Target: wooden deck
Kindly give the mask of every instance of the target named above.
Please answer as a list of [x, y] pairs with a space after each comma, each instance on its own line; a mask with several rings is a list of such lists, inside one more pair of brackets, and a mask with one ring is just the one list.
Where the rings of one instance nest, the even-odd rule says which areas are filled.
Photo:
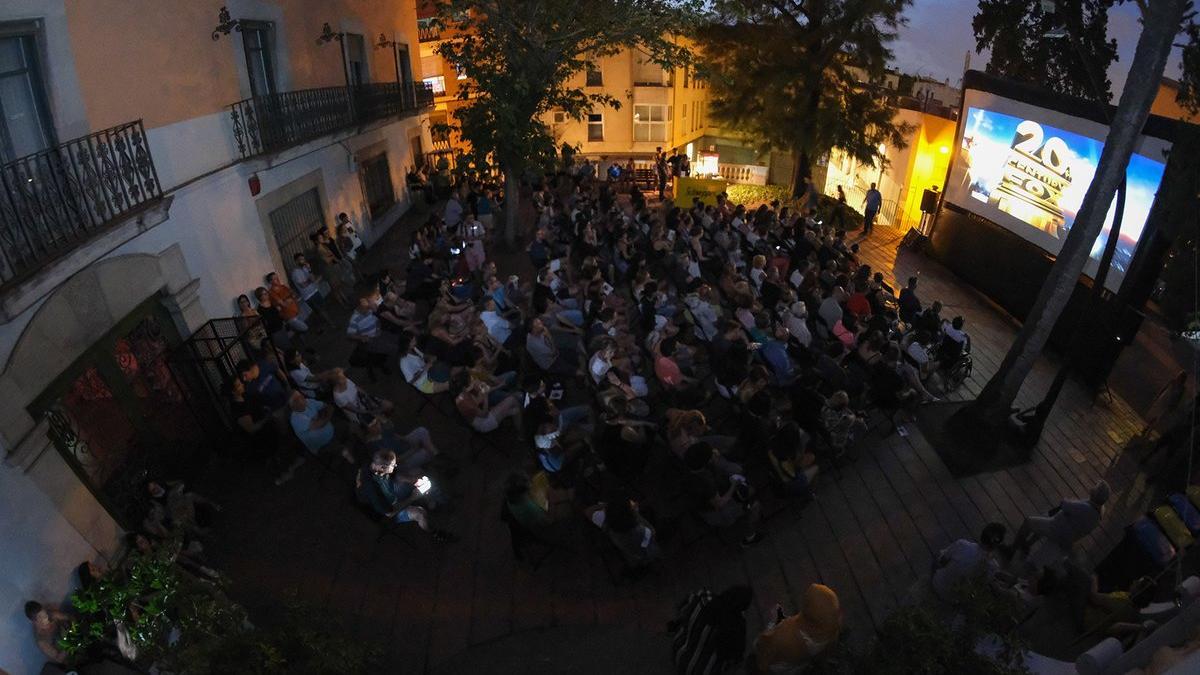
[[[986, 522], [996, 520], [1015, 530], [1024, 514], [1044, 512], [1064, 496], [1084, 495], [1102, 477], [1114, 490], [1101, 528], [1084, 542], [1083, 550], [1095, 562], [1118, 541], [1123, 527], [1147, 506], [1146, 482], [1137, 465], [1119, 454], [1124, 442], [1140, 428], [1140, 419], [1119, 399], [1094, 401], [1082, 387], [1069, 383], [1031, 463], [960, 480], [953, 478], [913, 424], [907, 436], [868, 437], [857, 462], [845, 468], [841, 479], [819, 478], [816, 503], [801, 511], [789, 510], [766, 523], [767, 539], [745, 552], [729, 548], [710, 536], [684, 549], [670, 544], [660, 572], [632, 584], [613, 585], [596, 555], [581, 541], [574, 551], [553, 554], [536, 573], [512, 562], [506, 529], [498, 520], [503, 478], [526, 452], [515, 448], [508, 458], [488, 451], [454, 480], [457, 507], [445, 521], [463, 540], [441, 549], [416, 536], [413, 548], [391, 538], [375, 543], [375, 527], [350, 505], [349, 470], [327, 473], [310, 461], [293, 481], [278, 489], [259, 471], [234, 472], [206, 490], [228, 507], [221, 529], [210, 549], [218, 565], [236, 581], [232, 594], [256, 611], [278, 605], [290, 591], [324, 606], [354, 634], [383, 648], [399, 673], [467, 671], [473, 654], [492, 659], [487, 642], [527, 639], [531, 649], [552, 636], [532, 629], [595, 627], [599, 636], [614, 626], [660, 640], [674, 602], [696, 588], [750, 584], [757, 600], [748, 617], [754, 635], [777, 602], [791, 612], [809, 583], [822, 582], [839, 592], [852, 639], [865, 639], [928, 569], [933, 554], [958, 537], [974, 537]], [[970, 398], [995, 370], [1016, 330], [1012, 321], [932, 261], [912, 252], [896, 252], [899, 233], [882, 226], [861, 249], [866, 262], [900, 282], [920, 269], [920, 298], [944, 302], [944, 316], [964, 315], [974, 343], [975, 376], [949, 399]], [[360, 377], [359, 385], [398, 401], [398, 429], [428, 425], [441, 449], [464, 458], [469, 435], [457, 422], [428, 410], [419, 421], [404, 413], [416, 404], [410, 394], [393, 385], [370, 386]], [[1025, 387], [1022, 402], [1034, 402], [1053, 377], [1055, 362], [1043, 357]], [[402, 255], [401, 232], [394, 232], [372, 256]], [[325, 352], [328, 365], [344, 363], [347, 349], [338, 343]], [[670, 672], [665, 649], [660, 663], [640, 666], [638, 672]], [[627, 638], [615, 637], [610, 649], [620, 649]], [[582, 663], [573, 672], [599, 672]]]

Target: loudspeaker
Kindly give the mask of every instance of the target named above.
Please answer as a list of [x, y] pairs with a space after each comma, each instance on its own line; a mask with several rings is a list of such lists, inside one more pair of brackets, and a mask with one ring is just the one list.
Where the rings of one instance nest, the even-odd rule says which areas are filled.
[[929, 238], [916, 229], [917, 228], [910, 228], [903, 238], [899, 245], [900, 248], [910, 248], [919, 252], [924, 252], [929, 244]]
[[931, 214], [936, 212], [940, 194], [937, 190], [926, 189], [923, 193], [920, 206], [922, 212]]

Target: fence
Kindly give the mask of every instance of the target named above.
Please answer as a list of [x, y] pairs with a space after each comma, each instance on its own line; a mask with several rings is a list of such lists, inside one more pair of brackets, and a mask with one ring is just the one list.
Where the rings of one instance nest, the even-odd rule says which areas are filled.
[[107, 226], [161, 198], [161, 189], [141, 119], [68, 141], [38, 153], [14, 160], [0, 167], [0, 287], [37, 271], [48, 262], [71, 250]]
[[283, 92], [243, 100], [229, 106], [235, 141], [242, 158], [278, 151], [344, 129], [392, 116], [415, 112], [433, 104], [433, 91], [425, 83], [372, 83], [353, 87], [330, 87]]

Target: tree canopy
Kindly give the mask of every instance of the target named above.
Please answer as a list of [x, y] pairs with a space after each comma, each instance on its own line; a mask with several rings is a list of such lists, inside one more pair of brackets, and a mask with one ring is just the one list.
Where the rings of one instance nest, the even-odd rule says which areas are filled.
[[718, 0], [713, 3], [714, 21], [697, 30], [710, 88], [712, 118], [755, 140], [763, 150], [770, 148], [792, 152], [794, 161], [793, 194], [798, 194], [812, 160], [838, 148], [862, 162], [881, 163], [880, 143], [903, 148], [909, 128], [895, 123], [895, 104], [879, 91], [892, 53], [890, 47], [910, 0]]
[[[1098, 89], [1106, 103], [1111, 97], [1111, 83], [1107, 76], [1108, 67], [1117, 60], [1117, 42], [1107, 37], [1108, 13], [1116, 0], [1078, 0], [1058, 2], [1056, 12], [1044, 12], [1041, 0], [979, 0], [973, 26], [978, 51], [991, 50], [990, 59], [986, 67], [988, 73], [1041, 86], [1057, 92], [1093, 100]], [[1046, 36], [1048, 32], [1065, 28], [1070, 34], [1058, 38]]]
[[[665, 68], [687, 63], [690, 52], [670, 36], [690, 28], [699, 8], [696, 1], [672, 2], [665, 0], [446, 0], [439, 5], [438, 22], [450, 37], [438, 47], [439, 54], [468, 77], [460, 82], [458, 98], [463, 102], [454, 112], [454, 122], [461, 136], [470, 143], [476, 162], [492, 156], [511, 180], [526, 168], [537, 164], [554, 154], [554, 139], [542, 115], [557, 109], [578, 120], [597, 107], [618, 108], [622, 102], [610, 96], [586, 91], [575, 76], [596, 59], [631, 47]], [[515, 203], [515, 190], [509, 189], [506, 197]], [[515, 217], [515, 208], [506, 208], [506, 217]]]

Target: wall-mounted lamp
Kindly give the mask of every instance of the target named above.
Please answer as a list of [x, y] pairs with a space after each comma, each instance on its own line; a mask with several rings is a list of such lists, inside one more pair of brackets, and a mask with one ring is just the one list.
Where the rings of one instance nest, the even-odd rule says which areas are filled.
[[241, 19], [232, 19], [229, 11], [226, 6], [222, 6], [219, 11], [218, 19], [219, 23], [214, 29], [211, 35], [212, 41], [217, 41], [223, 35], [227, 36], [234, 31], [241, 32], [242, 28]]

